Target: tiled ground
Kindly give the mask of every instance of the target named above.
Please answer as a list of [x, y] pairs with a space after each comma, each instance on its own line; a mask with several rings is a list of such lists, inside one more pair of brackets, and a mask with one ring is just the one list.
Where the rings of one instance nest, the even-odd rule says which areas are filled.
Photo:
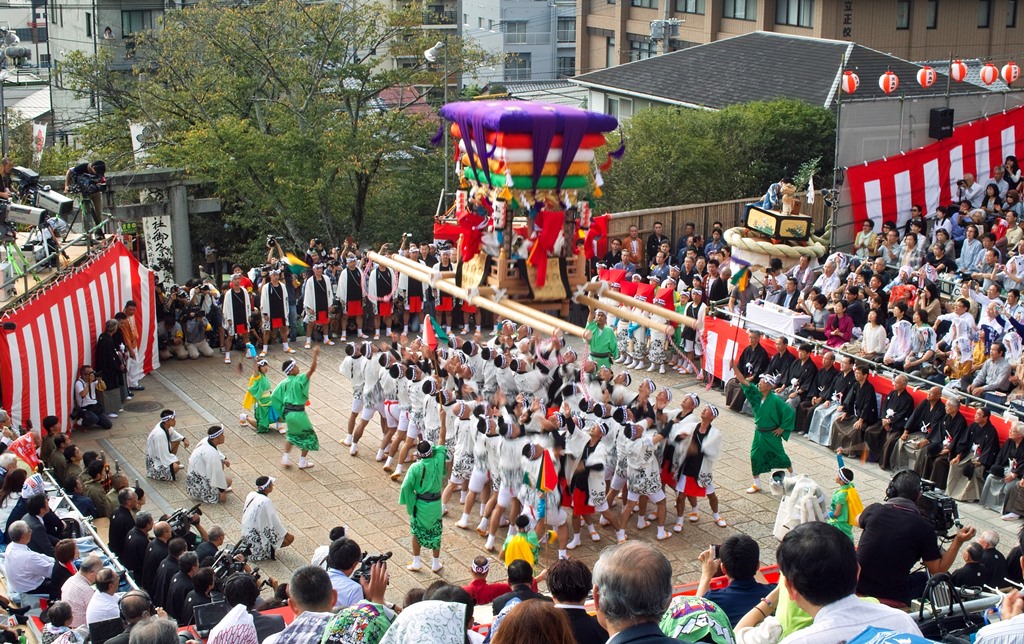
[[[388, 599], [397, 602], [410, 587], [430, 584], [438, 577], [428, 572], [410, 573], [403, 567], [411, 560], [406, 510], [397, 504], [399, 484], [391, 481], [373, 459], [380, 426], [369, 426], [360, 455], [354, 459], [339, 442], [347, 422], [351, 399], [349, 382], [337, 371], [343, 355], [341, 343], [322, 352], [319, 368], [312, 380], [310, 416], [321, 437], [321, 451], [313, 457], [317, 466], [310, 471], [283, 470], [278, 462], [284, 437], [274, 433], [259, 436], [238, 425], [238, 416], [252, 364], [248, 361], [241, 374], [217, 357], [183, 362], [169, 362], [142, 382], [146, 387], [131, 403], [149, 402], [174, 409], [178, 415], [177, 429], [196, 443], [211, 424], [224, 423], [229, 435], [222, 449], [231, 462], [235, 492], [223, 506], [204, 506], [204, 525], [222, 524], [232, 541], [238, 533], [243, 500], [261, 473], [278, 477], [273, 499], [286, 525], [297, 536], [293, 546], [281, 551], [277, 561], [263, 563], [263, 571], [285, 580], [295, 568], [307, 562], [315, 547], [326, 542], [329, 528], [344, 523], [364, 550], [395, 552]], [[677, 584], [699, 579], [698, 552], [734, 532], [745, 532], [760, 541], [764, 563], [772, 563], [777, 542], [771, 534], [778, 503], [770, 494], [745, 495], [749, 480], [748, 452], [752, 433], [752, 419], [726, 410], [722, 394], [696, 386], [691, 377], [653, 375], [657, 383], [683, 391], [692, 390], [724, 410], [716, 423], [724, 432], [724, 452], [715, 473], [722, 514], [731, 524], [725, 529], [715, 526], [706, 510], [698, 524], [688, 524], [682, 533], [659, 545], [673, 563]], [[144, 473], [145, 436], [158, 420], [158, 411], [139, 413], [125, 411], [109, 432], [92, 431], [75, 435], [83, 449], [103, 449], [121, 459], [122, 468]], [[440, 576], [451, 583], [464, 584], [471, 579], [467, 566], [473, 557], [485, 553], [481, 537], [453, 526], [461, 511], [454, 508], [446, 520], [442, 557], [445, 567]], [[831, 493], [836, 457], [826, 449], [795, 435], [786, 446], [798, 472], [809, 473]], [[190, 505], [182, 484], [142, 480], [151, 498], [146, 508], [159, 513]], [[1001, 522], [998, 516], [973, 504], [960, 504], [965, 521], [980, 528], [993, 527], [1001, 532], [1005, 553], [1015, 541], [1016, 523]], [[876, 466], [855, 464], [856, 482], [865, 504], [880, 500], [889, 477]], [[604, 540], [595, 544], [588, 540], [571, 555], [593, 565], [602, 547], [612, 542], [611, 533], [603, 530]], [[280, 349], [271, 352], [272, 382], [280, 381]], [[654, 540], [654, 527], [638, 532], [631, 521], [629, 537]], [[492, 566], [491, 581], [505, 578], [502, 565]], [[301, 350], [295, 356], [303, 367], [309, 364], [310, 352]], [[557, 556], [553, 549], [542, 551], [542, 562], [549, 563]]]

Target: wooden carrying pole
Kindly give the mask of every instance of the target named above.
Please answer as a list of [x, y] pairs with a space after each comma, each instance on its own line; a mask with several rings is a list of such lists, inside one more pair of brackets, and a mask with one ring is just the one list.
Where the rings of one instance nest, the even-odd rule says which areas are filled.
[[614, 306], [597, 300], [591, 297], [581, 295], [576, 298], [577, 302], [582, 305], [587, 306], [595, 310], [602, 310], [609, 314], [657, 331], [670, 335], [674, 333], [672, 325], [658, 323], [633, 311]]
[[[589, 340], [590, 333], [584, 329], [573, 325], [563, 330], [562, 321], [538, 312], [536, 316], [527, 316], [518, 311], [480, 295], [470, 296], [470, 292], [447, 280], [441, 279], [435, 281], [432, 287], [478, 307], [521, 324], [527, 324], [542, 334], [554, 335], [559, 331], [565, 331]], [[397, 257], [387, 257], [371, 251], [366, 255], [370, 260], [429, 285], [434, 275], [426, 266]]]
[[[671, 311], [662, 306], [638, 300], [606, 288], [600, 295], [601, 298], [609, 299], [624, 305], [637, 308], [649, 313], [662, 317], [679, 325], [695, 328], [697, 324], [697, 320], [691, 317], [683, 315], [675, 311]], [[595, 282], [586, 284], [586, 290], [592, 293], [598, 293], [601, 289], [603, 283]], [[618, 317], [630, 319], [619, 312], [623, 309], [614, 307], [608, 310]]]

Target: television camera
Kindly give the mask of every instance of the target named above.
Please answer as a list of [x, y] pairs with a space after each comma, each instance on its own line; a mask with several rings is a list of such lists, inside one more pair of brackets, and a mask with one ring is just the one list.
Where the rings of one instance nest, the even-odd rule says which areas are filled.
[[248, 567], [248, 560], [251, 553], [251, 544], [243, 538], [231, 548], [224, 548], [219, 551], [212, 566], [218, 587], [231, 576], [237, 573], [247, 574], [254, 578], [258, 585], [258, 589], [272, 585], [269, 579], [262, 579], [259, 567]]
[[201, 504], [197, 504], [189, 509], [182, 508], [177, 510], [165, 520], [170, 524], [174, 537], [184, 538], [189, 543], [191, 548], [197, 543], [198, 535], [193, 534], [193, 526], [198, 524], [202, 515]]
[[389, 551], [383, 553], [372, 555], [364, 551], [359, 565], [351, 576], [354, 581], [359, 582], [364, 578], [369, 582], [371, 571], [371, 567], [377, 563], [384, 562], [391, 558], [393, 553]]
[[66, 231], [67, 225], [64, 217], [73, 212], [73, 200], [45, 185], [40, 185], [38, 173], [25, 167], [17, 166], [12, 169], [12, 178], [17, 187], [17, 192], [20, 203], [0, 200], [0, 227], [4, 235], [14, 239], [15, 235], [14, 223], [41, 229], [50, 226], [55, 236], [62, 236]]
[[939, 491], [935, 483], [929, 480], [921, 480], [921, 487], [922, 492], [917, 503], [919, 511], [932, 525], [937, 535], [941, 537], [948, 537], [951, 529], [955, 527], [959, 528], [963, 526], [960, 520], [957, 505], [955, 500]]

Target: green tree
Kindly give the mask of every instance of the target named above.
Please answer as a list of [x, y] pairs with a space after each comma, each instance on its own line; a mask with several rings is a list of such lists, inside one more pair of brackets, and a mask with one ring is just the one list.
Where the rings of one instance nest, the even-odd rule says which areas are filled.
[[[225, 202], [225, 219], [231, 234], [261, 239], [264, 232], [286, 233], [296, 244], [316, 235], [337, 246], [347, 235], [363, 231], [371, 221], [379, 225], [370, 236], [393, 238], [400, 234], [392, 192], [404, 181], [390, 175], [407, 172], [421, 180], [416, 187], [436, 203], [442, 180], [442, 153], [427, 144], [438, 125], [437, 115], [426, 107], [424, 91], [442, 82], [441, 72], [422, 63], [422, 53], [439, 38], [422, 28], [423, 15], [418, 5], [397, 11], [382, 3], [303, 3], [292, 0], [265, 0], [239, 7], [211, 1], [165, 14], [162, 29], [139, 38], [131, 79], [110, 71], [104, 61], [82, 56], [66, 60], [64, 73], [80, 91], [96, 91], [126, 136], [128, 120], [149, 124], [158, 135], [148, 148], [150, 163], [184, 168], [199, 179], [214, 182], [216, 195]], [[449, 73], [455, 75], [484, 61], [481, 51], [455, 38], [447, 38]], [[403, 212], [423, 216], [434, 214], [416, 196]], [[394, 69], [389, 56], [406, 54], [416, 65]]]
[[626, 154], [606, 173], [600, 210], [613, 212], [733, 199], [760, 195], [768, 185], [786, 174], [794, 174], [805, 160], [822, 157], [822, 175], [815, 178], [820, 186], [831, 180], [834, 145], [834, 118], [831, 112], [792, 99], [734, 105], [718, 112], [678, 108], [654, 108], [640, 111], [624, 124], [627, 147]]

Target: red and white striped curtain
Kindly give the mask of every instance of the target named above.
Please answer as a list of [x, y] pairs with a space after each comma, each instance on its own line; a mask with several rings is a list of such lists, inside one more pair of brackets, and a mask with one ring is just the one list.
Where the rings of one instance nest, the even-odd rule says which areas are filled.
[[116, 243], [72, 274], [57, 281], [31, 301], [8, 312], [1, 320], [17, 325], [13, 331], [0, 331], [0, 402], [16, 424], [31, 419], [35, 427], [41, 427], [42, 417], [54, 415], [61, 419], [61, 427], [67, 431], [72, 403], [72, 391], [80, 365], [91, 363], [97, 338], [106, 323], [132, 298], [138, 305], [135, 322], [139, 331], [144, 371], [148, 372], [159, 367], [156, 335], [157, 327], [153, 272], [138, 262], [121, 242]]
[[883, 221], [894, 221], [900, 228], [909, 219], [912, 205], [920, 205], [929, 216], [939, 206], [947, 206], [955, 202], [958, 194], [956, 182], [969, 172], [984, 186], [994, 167], [1003, 163], [1007, 155], [1024, 155], [1024, 107], [1020, 107], [955, 127], [952, 137], [911, 151], [847, 168], [847, 182], [849, 186], [853, 218], [858, 232], [863, 221], [869, 218], [875, 222], [874, 231], [880, 231]]

